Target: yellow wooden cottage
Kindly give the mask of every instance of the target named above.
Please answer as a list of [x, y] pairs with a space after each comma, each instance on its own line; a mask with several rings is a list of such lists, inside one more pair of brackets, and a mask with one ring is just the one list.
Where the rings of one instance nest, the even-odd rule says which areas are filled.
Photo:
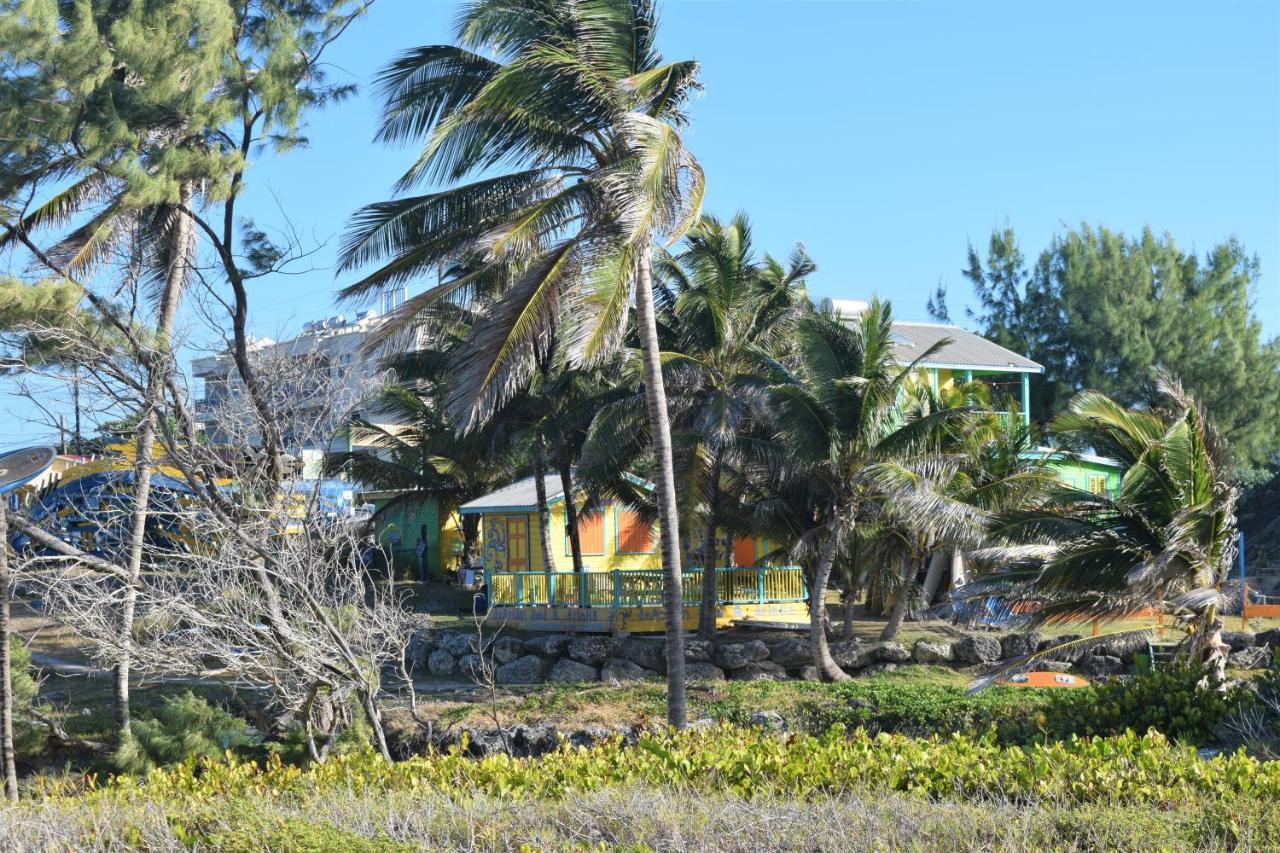
[[[551, 566], [545, 566], [540, 545], [535, 480], [531, 476], [461, 506], [460, 514], [476, 514], [482, 517], [483, 564], [492, 619], [528, 630], [634, 633], [663, 631], [662, 580], [657, 526], [632, 507], [608, 501], [594, 503], [578, 512], [578, 533], [583, 555], [583, 573], [574, 573], [560, 476], [553, 473], [543, 475], [549, 511]], [[804, 622], [807, 618], [807, 588], [800, 567], [763, 565], [767, 544], [752, 537], [742, 537], [734, 544], [734, 565], [715, 568], [719, 593], [717, 623], [723, 626], [736, 622]], [[703, 568], [686, 566], [683, 572], [686, 628], [697, 626]]]

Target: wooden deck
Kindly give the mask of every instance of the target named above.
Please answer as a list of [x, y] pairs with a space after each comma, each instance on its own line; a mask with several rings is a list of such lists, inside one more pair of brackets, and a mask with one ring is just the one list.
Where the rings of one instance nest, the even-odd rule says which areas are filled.
[[[520, 572], [487, 574], [491, 620], [517, 629], [535, 631], [605, 633], [643, 633], [664, 631], [661, 572], [657, 570], [617, 570], [605, 572], [565, 573]], [[808, 593], [802, 570], [798, 566], [774, 567], [716, 569], [718, 597], [717, 626], [726, 627], [736, 621], [806, 622]], [[686, 628], [694, 628], [698, 625], [703, 569], [689, 569], [682, 572]]]

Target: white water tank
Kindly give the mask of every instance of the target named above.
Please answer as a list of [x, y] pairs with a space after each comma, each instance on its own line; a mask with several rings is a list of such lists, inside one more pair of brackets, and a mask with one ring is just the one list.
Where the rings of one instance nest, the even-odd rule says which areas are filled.
[[838, 315], [844, 318], [853, 318], [866, 311], [869, 306], [868, 301], [855, 299], [835, 299], [826, 297], [821, 300], [820, 308], [823, 313], [834, 316]]

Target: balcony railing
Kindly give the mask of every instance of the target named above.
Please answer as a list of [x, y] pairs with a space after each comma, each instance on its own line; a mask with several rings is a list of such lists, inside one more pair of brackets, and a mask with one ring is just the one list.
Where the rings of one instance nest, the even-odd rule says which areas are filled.
[[[611, 608], [661, 606], [663, 602], [663, 580], [661, 570], [614, 570], [578, 574], [566, 572], [494, 572], [487, 575], [489, 602], [491, 606], [527, 607], [564, 606]], [[804, 602], [809, 596], [802, 568], [795, 566], [778, 567], [716, 568], [718, 603], [723, 605]], [[701, 601], [702, 568], [683, 570], [683, 597], [685, 606], [698, 606]]]

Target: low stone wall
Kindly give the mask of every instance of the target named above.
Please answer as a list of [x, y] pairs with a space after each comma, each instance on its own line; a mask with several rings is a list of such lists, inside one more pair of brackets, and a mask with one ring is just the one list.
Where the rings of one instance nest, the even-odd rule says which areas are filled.
[[[483, 652], [494, 662], [496, 683], [504, 685], [605, 682], [616, 683], [664, 679], [666, 668], [664, 642], [657, 638], [552, 635], [523, 639], [507, 636], [489, 642]], [[874, 674], [914, 663], [984, 668], [1083, 637], [1079, 636], [1045, 638], [1035, 632], [967, 636], [953, 640], [919, 640], [910, 645], [898, 642], [833, 641], [830, 648], [835, 661], [850, 674]], [[789, 636], [766, 639], [701, 641], [692, 638], [686, 641], [686, 676], [689, 681], [816, 679], [806, 637]], [[417, 669], [438, 676], [471, 677], [480, 661], [474, 633], [443, 632], [419, 637], [410, 649]], [[1093, 679], [1129, 672], [1135, 653], [1146, 650], [1145, 641], [1119, 640], [1082, 650], [1068, 650], [1037, 665], [1040, 670], [1073, 671]], [[1232, 666], [1254, 668], [1268, 664], [1269, 647], [1280, 647], [1280, 628], [1256, 635], [1246, 632], [1224, 632], [1224, 639], [1232, 648]]]

